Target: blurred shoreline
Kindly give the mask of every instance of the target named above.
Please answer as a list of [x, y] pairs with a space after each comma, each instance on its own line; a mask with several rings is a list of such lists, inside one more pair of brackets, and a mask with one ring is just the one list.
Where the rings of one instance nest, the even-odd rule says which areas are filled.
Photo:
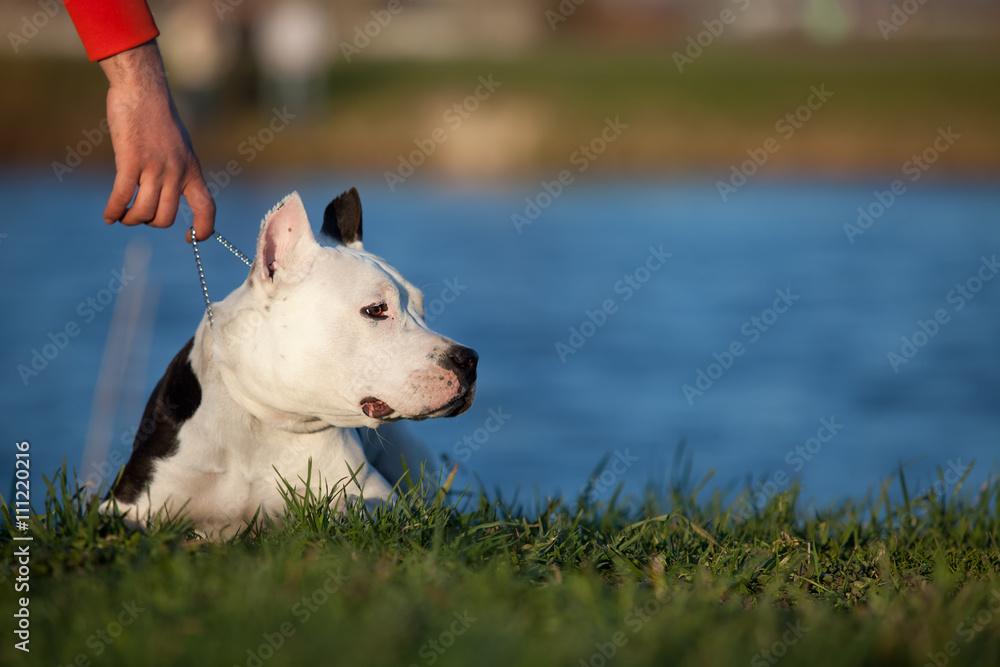
[[[933, 147], [938, 132], [951, 130], [959, 139], [933, 160], [926, 177], [994, 177], [1000, 167], [1000, 48], [992, 41], [952, 43], [854, 44], [827, 48], [789, 41], [764, 45], [716, 45], [681, 74], [667, 45], [654, 53], [592, 52], [562, 48], [528, 56], [433, 61], [385, 60], [337, 62], [301, 92], [267, 88], [254, 73], [235, 74], [207, 92], [174, 85], [176, 100], [206, 172], [237, 174], [271, 169], [318, 168], [408, 177], [407, 173], [469, 180], [554, 178], [562, 171], [626, 177], [645, 173], [722, 179], [743, 169], [756, 179], [809, 176], [843, 179], [896, 176], [908, 161]], [[98, 65], [81, 60], [0, 58], [0, 83], [11, 93], [0, 107], [0, 119], [9, 130], [0, 137], [0, 167], [32, 166], [60, 171], [111, 167], [114, 158], [103, 125], [106, 83]], [[605, 130], [609, 123], [618, 129], [614, 138]]]

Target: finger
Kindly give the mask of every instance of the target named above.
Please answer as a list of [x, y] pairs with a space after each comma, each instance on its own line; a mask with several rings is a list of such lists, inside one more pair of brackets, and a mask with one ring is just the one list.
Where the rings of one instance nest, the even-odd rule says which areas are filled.
[[132, 205], [121, 219], [122, 223], [129, 226], [148, 223], [154, 219], [157, 210], [160, 197], [161, 183], [157, 181], [153, 181], [140, 184], [139, 190]]
[[[187, 183], [183, 193], [193, 212], [193, 226], [197, 236], [197, 240], [202, 241], [210, 237], [214, 231], [216, 211], [216, 204], [204, 180], [199, 172], [198, 176]], [[190, 243], [190, 232], [187, 239]]]
[[126, 212], [129, 204], [135, 195], [138, 184], [139, 172], [131, 169], [119, 169], [116, 174], [114, 185], [104, 212], [104, 219], [107, 224], [111, 224], [122, 219]]
[[163, 228], [170, 227], [175, 221], [177, 214], [180, 201], [180, 195], [175, 188], [166, 186], [160, 191], [158, 205], [155, 216], [152, 221], [148, 223], [150, 227]]

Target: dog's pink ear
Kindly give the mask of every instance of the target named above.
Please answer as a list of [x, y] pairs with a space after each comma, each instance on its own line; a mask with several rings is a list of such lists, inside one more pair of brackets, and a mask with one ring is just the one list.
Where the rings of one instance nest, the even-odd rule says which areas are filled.
[[297, 192], [293, 192], [276, 205], [263, 220], [257, 244], [257, 255], [254, 264], [254, 269], [262, 280], [269, 283], [278, 274], [285, 281], [298, 281], [308, 268], [308, 251], [317, 245], [301, 199]]

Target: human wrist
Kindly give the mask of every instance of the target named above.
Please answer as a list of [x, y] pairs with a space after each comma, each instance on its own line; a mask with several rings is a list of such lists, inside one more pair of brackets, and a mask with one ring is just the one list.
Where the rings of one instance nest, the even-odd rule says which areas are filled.
[[163, 62], [155, 39], [99, 61], [111, 87], [126, 86], [147, 89], [165, 87], [166, 77]]

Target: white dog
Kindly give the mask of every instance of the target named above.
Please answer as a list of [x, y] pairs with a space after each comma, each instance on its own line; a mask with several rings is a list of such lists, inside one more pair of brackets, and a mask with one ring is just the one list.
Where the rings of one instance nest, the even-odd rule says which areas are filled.
[[[256, 514], [278, 516], [284, 511], [279, 475], [302, 492], [311, 463], [310, 485], [316, 493], [343, 488], [343, 499], [376, 502], [390, 497], [392, 484], [367, 458], [355, 430], [401, 420], [456, 416], [471, 407], [475, 391], [477, 353], [430, 330], [423, 321], [422, 294], [385, 261], [362, 248], [361, 201], [353, 188], [328, 205], [321, 231], [331, 245], [317, 244], [298, 193], [292, 193], [267, 214], [261, 225], [255, 258], [246, 282], [213, 306], [214, 326], [204, 317], [194, 336], [173, 360], [147, 403], [143, 422], [157, 425], [153, 433], [137, 435], [131, 456], [111, 493], [121, 513], [141, 523], [163, 508], [173, 515], [186, 514], [202, 532], [219, 535], [232, 533]], [[381, 467], [395, 483], [401, 468], [397, 456]]]

